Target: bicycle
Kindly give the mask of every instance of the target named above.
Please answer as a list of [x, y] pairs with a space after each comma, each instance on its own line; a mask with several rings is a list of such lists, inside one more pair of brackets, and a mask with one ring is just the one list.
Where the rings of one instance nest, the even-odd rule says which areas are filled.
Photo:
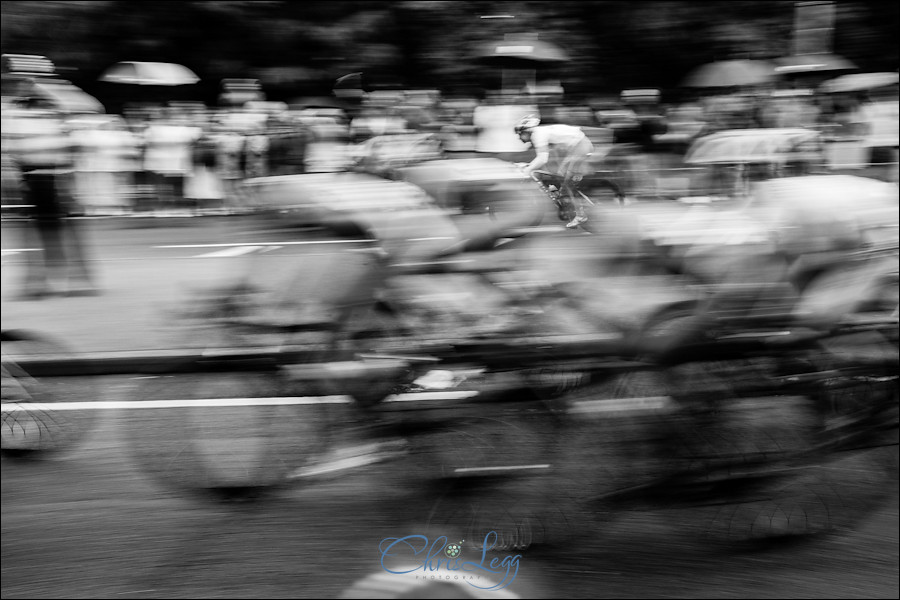
[[[870, 361], [827, 344], [863, 332], [862, 348], [896, 346], [896, 319], [867, 324], [849, 322], [816, 331], [789, 321], [748, 322], [734, 319], [717, 337], [701, 341], [677, 333], [692, 330], [692, 313], [665, 312], [639, 335], [603, 334], [555, 335], [503, 330], [484, 337], [449, 335], [438, 327], [431, 336], [379, 290], [400, 274], [449, 273], [479, 269], [456, 257], [396, 265], [366, 244], [342, 254], [324, 272], [348, 277], [347, 285], [318, 317], [278, 311], [265, 318], [263, 291], [250, 286], [228, 297], [217, 324], [248, 329], [258, 348], [214, 353], [197, 360], [190, 377], [171, 375], [154, 379], [149, 397], [168, 401], [129, 437], [148, 472], [183, 491], [211, 493], [222, 499], [250, 499], [351, 466], [383, 483], [393, 476], [430, 495], [431, 525], [461, 529], [466, 540], [484, 539], [484, 528], [500, 531], [501, 548], [519, 549], [572, 535], [572, 525], [644, 505], [698, 509], [743, 507], [738, 515], [714, 519], [740, 539], [830, 530], [836, 520], [801, 519], [806, 524], [753, 528], [760, 513], [830, 481], [807, 481], [840, 452], [862, 462], [871, 484], [879, 488], [887, 475], [881, 455], [866, 461], [863, 445], [874, 443], [895, 453], [896, 418], [883, 430], [877, 419], [895, 410], [897, 378], [890, 360]], [[340, 457], [344, 464], [331, 468], [319, 461], [336, 440], [358, 442], [399, 442], [407, 448], [393, 457], [407, 462], [404, 469], [376, 470], [376, 452]], [[405, 394], [422, 392], [421, 374], [444, 369], [460, 379], [415, 403]], [[803, 494], [799, 507], [815, 506], [816, 514], [839, 514], [841, 495]], [[287, 248], [264, 254], [285, 262], [251, 270], [260, 277], [282, 276], [297, 259]], [[851, 411], [852, 419], [842, 426], [841, 391], [878, 407], [878, 412]], [[303, 288], [269, 281], [281, 303], [290, 302]], [[842, 513], [848, 523], [874, 508], [867, 486], [865, 506]], [[207, 412], [210, 399], [219, 398], [216, 417]], [[609, 444], [597, 444], [598, 430], [610, 434]], [[421, 321], [438, 326], [426, 313]]]
[[[849, 529], [874, 510], [892, 493], [885, 483], [897, 477], [898, 391], [896, 364], [896, 319], [866, 323], [849, 323], [826, 332], [797, 331], [785, 338], [777, 331], [762, 339], [759, 331], [722, 339], [692, 349], [691, 357], [678, 364], [605, 361], [601, 356], [580, 365], [591, 377], [558, 399], [561, 441], [528, 475], [514, 468], [457, 468], [430, 513], [430, 526], [452, 530], [478, 550], [488, 531], [498, 531], [497, 550], [524, 550], [537, 543], [570, 544], [616, 516], [634, 510], [683, 511], [674, 521], [711, 542], [733, 545]], [[860, 357], [847, 356], [847, 346], [857, 346], [859, 335], [873, 336]]]
[[[586, 209], [620, 207], [625, 205], [626, 199], [623, 191], [617, 184], [607, 178], [588, 176], [578, 176], [569, 183], [572, 193], [576, 195], [584, 205]], [[576, 216], [576, 208], [570, 195], [563, 188], [564, 179], [562, 175], [537, 169], [531, 176], [538, 184], [540, 188], [551, 200], [556, 210], [557, 217], [563, 222], [569, 222]], [[589, 220], [581, 228], [590, 231]]]
[[[96, 400], [93, 384], [83, 377], [77, 377], [77, 365], [71, 352], [61, 343], [42, 334], [23, 330], [3, 330], [0, 336], [2, 343], [2, 427], [0, 431], [0, 451], [5, 456], [20, 458], [38, 458], [70, 448], [81, 440], [93, 428], [98, 413], [84, 403]], [[67, 364], [70, 371], [61, 377], [57, 367], [61, 364]]]
[[[467, 540], [484, 540], [487, 530], [499, 533], [495, 550], [522, 550], [539, 543], [561, 542], [625, 510], [658, 509], [694, 511], [687, 523], [713, 539], [731, 543], [819, 533], [850, 526], [881, 504], [885, 480], [895, 475], [897, 418], [896, 320], [849, 321], [826, 330], [793, 329], [735, 328], [713, 339], [659, 351], [659, 333], [685, 327], [681, 317], [673, 315], [648, 329], [645, 342], [620, 336], [508, 336], [413, 345], [401, 331], [399, 341], [374, 327], [334, 329], [323, 345], [282, 347], [265, 356], [210, 357], [191, 381], [167, 380], [159, 391], [189, 400], [209, 398], [210, 391], [262, 399], [258, 406], [224, 408], [232, 422], [222, 428], [187, 402], [181, 408], [196, 414], [190, 423], [170, 412], [163, 416], [180, 444], [152, 444], [156, 465], [204, 459], [214, 452], [233, 454], [238, 471], [211, 473], [189, 467], [158, 474], [185, 489], [211, 491], [222, 499], [250, 499], [331, 472], [375, 473], [381, 485], [391, 477], [412, 476], [430, 498], [429, 526], [451, 528]], [[402, 440], [406, 451], [394, 457], [407, 462], [401, 472], [373, 470], [377, 455], [344, 456], [344, 466], [328, 467], [303, 462], [323, 456], [336, 439], [359, 441], [350, 430], [369, 426], [372, 440]], [[468, 368], [471, 387], [453, 386], [449, 397], [412, 402], [402, 396], [415, 388], [418, 375], [433, 369], [458, 370]], [[848, 354], [847, 344], [863, 349]], [[293, 404], [276, 401], [292, 395]]]

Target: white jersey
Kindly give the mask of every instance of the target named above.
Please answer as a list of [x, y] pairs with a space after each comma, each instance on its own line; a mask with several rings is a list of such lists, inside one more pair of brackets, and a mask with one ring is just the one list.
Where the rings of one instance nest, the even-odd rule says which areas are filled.
[[562, 124], [540, 125], [532, 130], [531, 141], [533, 146], [537, 152], [548, 152], [552, 150], [561, 154], [566, 154], [580, 149], [590, 152], [591, 143], [579, 127]]

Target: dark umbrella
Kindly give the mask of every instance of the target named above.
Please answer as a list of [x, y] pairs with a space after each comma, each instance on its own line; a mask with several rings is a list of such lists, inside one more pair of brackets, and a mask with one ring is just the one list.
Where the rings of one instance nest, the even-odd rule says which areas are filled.
[[720, 88], [758, 85], [770, 82], [774, 77], [774, 66], [767, 61], [755, 60], [727, 60], [708, 63], [691, 71], [682, 83], [684, 87], [707, 88]]
[[504, 40], [478, 45], [473, 53], [474, 63], [485, 66], [503, 69], [503, 89], [507, 89], [510, 83], [510, 74], [514, 71], [521, 71], [525, 76], [525, 86], [533, 89], [535, 85], [535, 75], [538, 70], [547, 67], [556, 67], [570, 60], [569, 56], [560, 48], [552, 43], [537, 39], [513, 36], [507, 36]]
[[363, 90], [362, 72], [355, 72], [343, 76], [337, 79], [333, 87], [334, 90]]
[[477, 47], [474, 53], [475, 61], [480, 64], [510, 69], [534, 69], [538, 67], [568, 62], [570, 58], [561, 48], [549, 42], [532, 39], [507, 39], [502, 41], [483, 44]]
[[363, 81], [362, 72], [355, 72], [343, 76], [337, 79], [333, 87], [332, 92], [336, 97], [346, 101], [348, 104], [357, 106], [361, 104], [365, 96], [365, 91], [363, 85]]

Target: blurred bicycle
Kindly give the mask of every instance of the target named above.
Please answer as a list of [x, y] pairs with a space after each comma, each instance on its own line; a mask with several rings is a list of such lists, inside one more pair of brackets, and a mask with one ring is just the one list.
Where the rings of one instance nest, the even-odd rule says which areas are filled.
[[42, 334], [21, 330], [3, 330], [2, 335], [2, 426], [0, 430], [0, 447], [4, 456], [34, 458], [67, 449], [82, 440], [95, 424], [98, 411], [86, 404], [96, 400], [93, 384], [86, 377], [60, 376], [60, 367], [66, 368], [71, 376], [74, 363], [73, 353], [60, 342]]

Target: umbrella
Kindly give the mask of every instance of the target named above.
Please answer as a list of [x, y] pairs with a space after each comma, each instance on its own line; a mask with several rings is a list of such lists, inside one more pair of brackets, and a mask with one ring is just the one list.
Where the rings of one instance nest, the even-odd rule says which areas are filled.
[[332, 91], [335, 96], [340, 98], [344, 98], [351, 101], [361, 101], [365, 95], [362, 78], [362, 72], [355, 72], [343, 76], [337, 79], [333, 87]]
[[774, 78], [774, 66], [765, 61], [753, 60], [728, 60], [709, 63], [701, 66], [689, 73], [681, 85], [685, 87], [709, 88], [714, 87], [732, 87], [757, 85], [769, 82]]
[[549, 42], [533, 39], [507, 39], [503, 41], [483, 44], [475, 50], [475, 60], [483, 65], [505, 68], [516, 68], [533, 69], [542, 65], [551, 65], [566, 62], [570, 60], [567, 54], [559, 47]]
[[896, 72], [877, 72], [873, 73], [863, 73], [844, 75], [827, 81], [822, 84], [820, 90], [826, 93], [835, 93], [861, 91], [879, 88], [897, 84], [900, 79], [900, 75]]
[[788, 157], [801, 158], [802, 151], [818, 140], [819, 133], [813, 130], [798, 128], [761, 128], [723, 131], [699, 138], [688, 151], [683, 162], [690, 164], [743, 163], [764, 163], [779, 162]]
[[56, 80], [46, 80], [33, 83], [33, 94], [42, 99], [56, 110], [67, 113], [105, 113], [105, 107], [95, 98], [68, 81]]
[[855, 64], [843, 57], [833, 54], [824, 53], [818, 54], [794, 55], [775, 59], [775, 72], [780, 75], [786, 75], [794, 73], [810, 73], [826, 71], [849, 71], [857, 68]]
[[199, 77], [188, 68], [175, 63], [123, 61], [112, 66], [101, 75], [100, 81], [124, 84], [170, 86], [190, 85], [199, 82]]
[[355, 72], [343, 76], [337, 79], [332, 89], [357, 90], [363, 90], [362, 76], [362, 72]]

